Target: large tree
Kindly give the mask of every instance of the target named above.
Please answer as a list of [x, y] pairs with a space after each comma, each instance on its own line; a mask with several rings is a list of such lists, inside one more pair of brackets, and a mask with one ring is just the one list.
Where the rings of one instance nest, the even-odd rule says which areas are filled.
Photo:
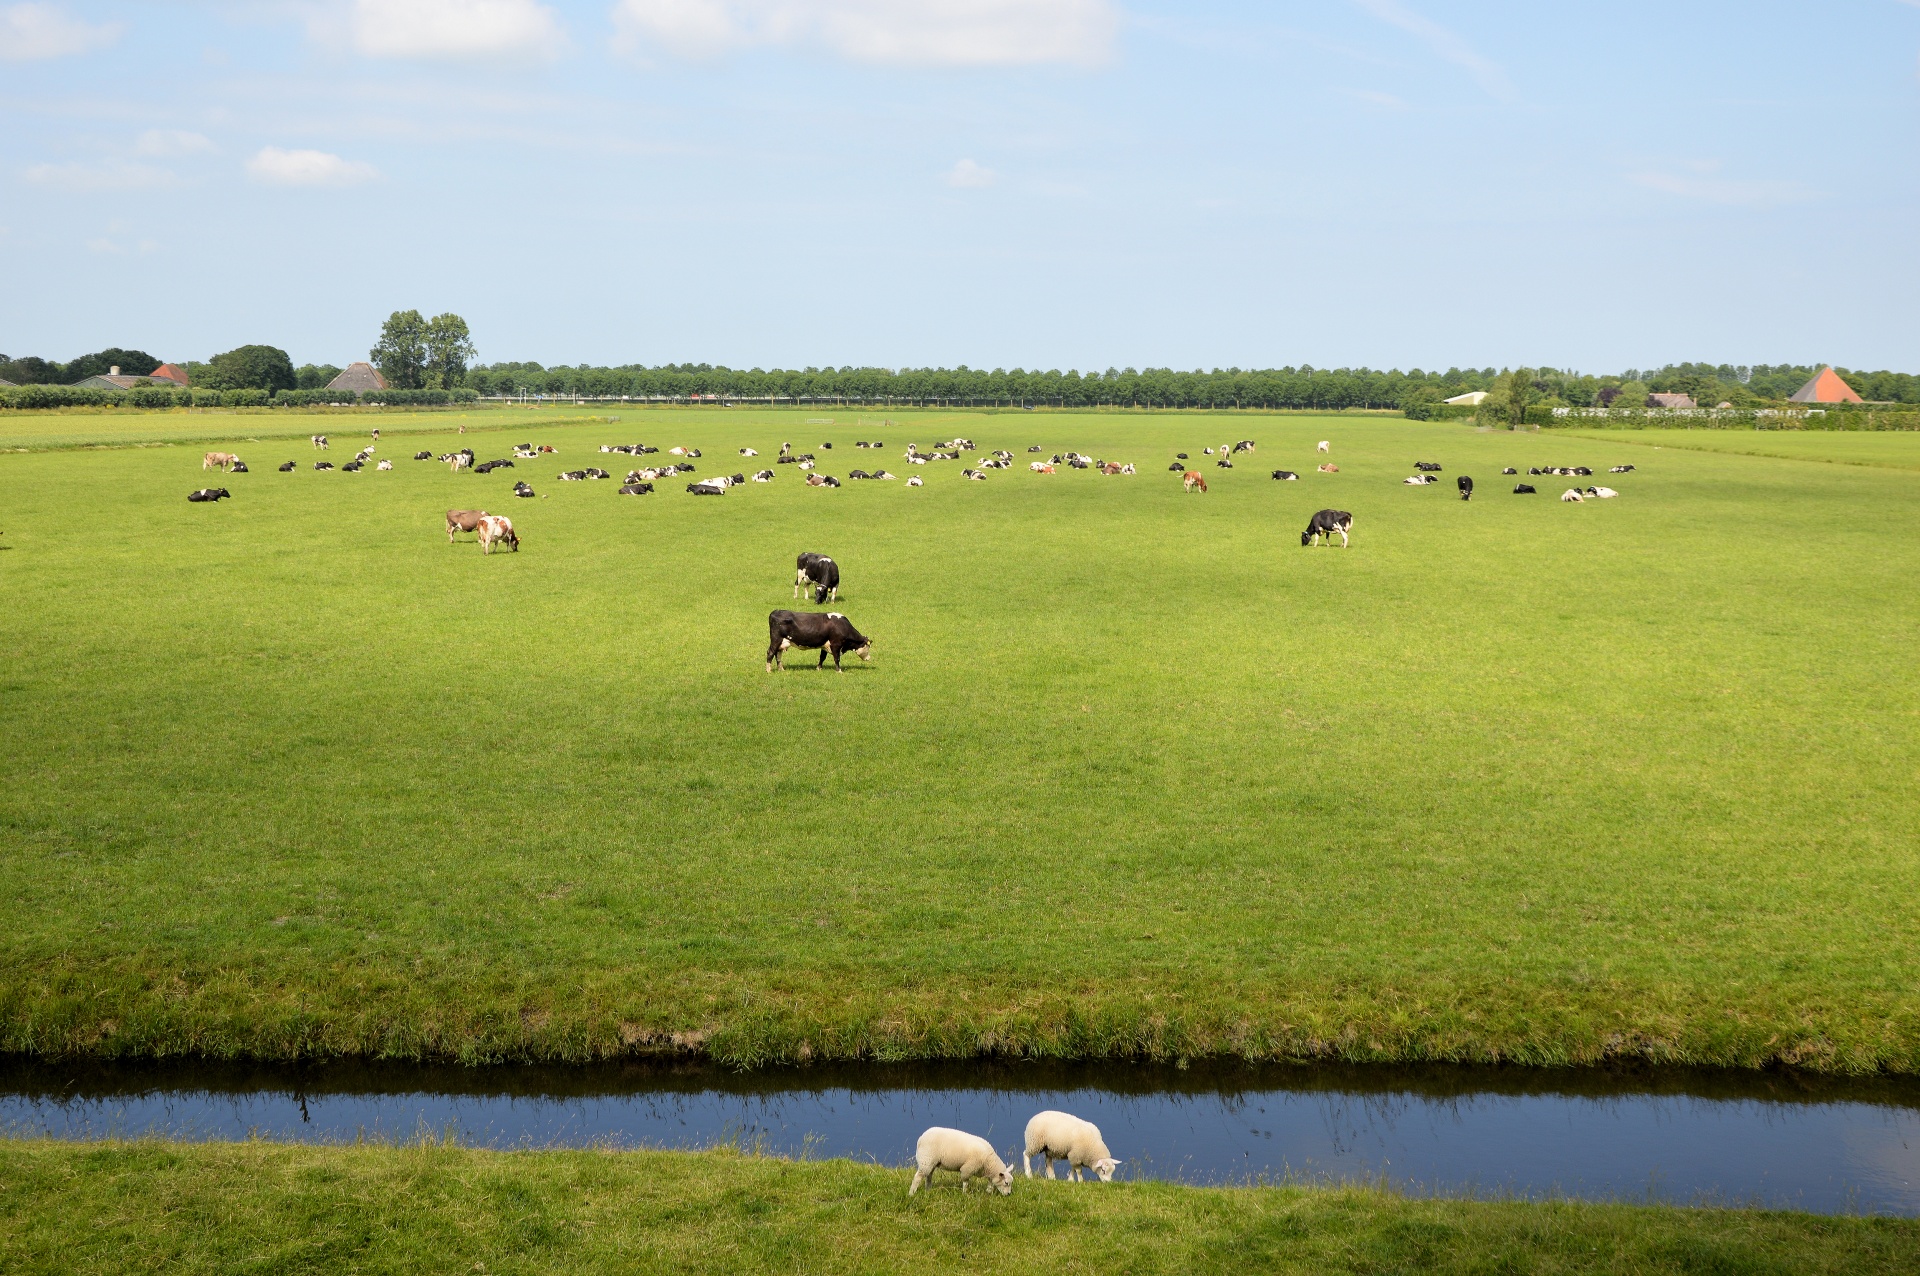
[[464, 384], [469, 362], [476, 356], [468, 325], [462, 317], [449, 312], [438, 315], [428, 322], [426, 332], [427, 357], [426, 370], [426, 383], [429, 388], [452, 389]]
[[297, 389], [305, 390], [325, 388], [342, 371], [339, 367], [328, 364], [312, 365], [303, 365], [296, 370]]
[[370, 351], [370, 357], [390, 387], [396, 389], [418, 389], [424, 387], [428, 358], [428, 323], [418, 310], [395, 311], [382, 326], [379, 343]]
[[144, 351], [119, 348], [109, 348], [94, 353], [80, 356], [66, 365], [62, 379], [71, 382], [77, 382], [88, 377], [107, 374], [116, 365], [124, 375], [149, 375], [161, 364], [159, 360]]
[[258, 389], [274, 392], [293, 389], [296, 385], [296, 375], [289, 356], [284, 350], [266, 345], [246, 345], [215, 356], [209, 361], [210, 374], [200, 383], [212, 389]]
[[1526, 407], [1534, 392], [1534, 375], [1531, 369], [1516, 368], [1505, 378], [1505, 387], [1507, 394], [1507, 414], [1510, 429], [1519, 429], [1525, 422]]

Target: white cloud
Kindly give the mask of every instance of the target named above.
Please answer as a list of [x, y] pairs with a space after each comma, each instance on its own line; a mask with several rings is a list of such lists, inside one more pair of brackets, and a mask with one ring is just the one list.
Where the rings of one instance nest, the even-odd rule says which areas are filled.
[[708, 57], [751, 46], [819, 47], [853, 61], [887, 65], [1002, 66], [1104, 63], [1112, 54], [1119, 18], [1109, 0], [619, 0], [613, 11], [617, 47], [627, 53], [643, 53], [656, 46], [683, 57]]
[[215, 147], [211, 140], [203, 135], [191, 131], [151, 129], [144, 132], [136, 143], [137, 154], [153, 157], [174, 157], [213, 151]]
[[1513, 86], [1502, 69], [1494, 62], [1480, 54], [1462, 37], [1405, 6], [1397, 0], [1352, 0], [1373, 16], [1423, 40], [1437, 56], [1466, 70], [1489, 95], [1504, 102], [1514, 100], [1517, 96]]
[[116, 160], [93, 163], [79, 162], [34, 165], [25, 171], [26, 180], [32, 184], [72, 193], [85, 193], [153, 189], [175, 185], [179, 179], [171, 171], [156, 166]]
[[968, 158], [962, 158], [945, 175], [946, 184], [952, 187], [964, 189], [977, 189], [992, 186], [998, 179], [998, 174]]
[[559, 53], [567, 43], [556, 10], [535, 0], [355, 0], [351, 16], [352, 46], [365, 56], [389, 58], [551, 58]]
[[121, 24], [91, 25], [70, 17], [56, 5], [44, 3], [18, 3], [0, 7], [0, 60], [15, 61], [41, 60], [82, 53], [113, 42], [123, 30]]
[[1799, 202], [1814, 198], [1815, 192], [1799, 182], [1770, 180], [1743, 180], [1711, 176], [1718, 164], [1694, 164], [1695, 174], [1654, 171], [1635, 172], [1628, 175], [1630, 181], [1645, 188], [1688, 199], [1717, 204], [1762, 207]]
[[288, 150], [269, 146], [259, 151], [247, 162], [247, 170], [257, 180], [276, 185], [317, 187], [354, 185], [379, 176], [370, 164], [347, 160], [335, 154], [307, 149]]

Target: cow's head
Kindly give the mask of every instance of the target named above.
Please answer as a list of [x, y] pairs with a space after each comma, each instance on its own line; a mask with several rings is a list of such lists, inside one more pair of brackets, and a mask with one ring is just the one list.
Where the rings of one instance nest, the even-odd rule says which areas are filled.
[[861, 645], [854, 649], [854, 653], [864, 662], [871, 663], [873, 639], [862, 637]]

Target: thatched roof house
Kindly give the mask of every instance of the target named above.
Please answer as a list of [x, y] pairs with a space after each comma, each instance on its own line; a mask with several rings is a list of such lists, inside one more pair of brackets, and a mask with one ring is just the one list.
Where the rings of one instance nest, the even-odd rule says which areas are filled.
[[324, 387], [330, 391], [339, 391], [359, 395], [374, 390], [384, 390], [389, 388], [385, 378], [369, 363], [363, 361], [350, 364]]

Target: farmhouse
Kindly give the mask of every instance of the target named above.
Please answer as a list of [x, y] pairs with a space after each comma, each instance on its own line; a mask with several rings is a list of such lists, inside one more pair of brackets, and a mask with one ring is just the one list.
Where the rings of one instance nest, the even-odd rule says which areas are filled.
[[181, 387], [187, 387], [190, 383], [187, 373], [182, 369], [170, 363], [166, 363], [157, 368], [150, 374], [150, 378], [156, 382], [164, 380], [169, 381]]
[[[152, 385], [171, 387], [186, 385], [185, 375], [171, 365], [164, 365], [152, 375], [123, 375], [120, 367], [115, 365], [110, 367], [107, 374], [88, 377], [74, 384], [78, 388], [127, 390]], [[170, 372], [175, 375], [161, 375]]]
[[1826, 366], [1788, 398], [1790, 402], [1803, 403], [1859, 403], [1863, 400], [1830, 366]]
[[1696, 407], [1696, 402], [1690, 395], [1683, 393], [1654, 393], [1648, 395], [1647, 407], [1671, 409], [1690, 409]]
[[1443, 400], [1445, 404], [1452, 405], [1479, 406], [1488, 396], [1489, 392], [1476, 390], [1463, 393]]
[[328, 383], [325, 389], [332, 391], [341, 391], [359, 395], [374, 390], [384, 390], [390, 387], [383, 376], [366, 361], [352, 363]]

